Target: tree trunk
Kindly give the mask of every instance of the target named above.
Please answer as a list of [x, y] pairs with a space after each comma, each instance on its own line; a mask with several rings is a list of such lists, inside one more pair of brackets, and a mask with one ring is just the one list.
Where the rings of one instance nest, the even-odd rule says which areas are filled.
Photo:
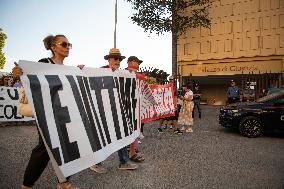
[[174, 32], [172, 32], [172, 75], [175, 77], [173, 78], [177, 78], [177, 34]]
[[[176, 23], [175, 21], [177, 16], [176, 5], [176, 0], [173, 0], [172, 13], [172, 44], [172, 76], [176, 79], [177, 79], [177, 30]], [[177, 86], [176, 80], [175, 81], [175, 86]]]

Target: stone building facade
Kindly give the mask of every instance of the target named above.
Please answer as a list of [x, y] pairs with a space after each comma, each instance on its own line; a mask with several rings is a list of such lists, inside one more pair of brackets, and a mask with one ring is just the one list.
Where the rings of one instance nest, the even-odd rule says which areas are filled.
[[[274, 84], [277, 88], [283, 84], [284, 60], [284, 0], [211, 0], [210, 13], [211, 24], [210, 28], [205, 28], [201, 27], [188, 29], [183, 35], [179, 36], [178, 45], [178, 53], [177, 72], [181, 82], [185, 83], [189, 79], [197, 81], [201, 86], [204, 92], [203, 97], [208, 104], [225, 104], [227, 87], [231, 79], [235, 80], [240, 88], [242, 87], [244, 78], [249, 78], [253, 80], [257, 75], [267, 73], [273, 73]], [[260, 90], [258, 84], [255, 85], [256, 89]]]

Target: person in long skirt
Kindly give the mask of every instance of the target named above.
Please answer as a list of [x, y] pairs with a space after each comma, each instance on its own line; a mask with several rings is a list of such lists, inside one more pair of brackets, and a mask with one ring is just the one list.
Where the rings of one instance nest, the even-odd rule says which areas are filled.
[[187, 127], [186, 132], [190, 133], [193, 132], [192, 125], [193, 127], [193, 122], [192, 113], [194, 105], [193, 98], [193, 93], [188, 85], [183, 85], [183, 90], [185, 91], [185, 95], [183, 96], [178, 97], [183, 101], [181, 109], [179, 115], [178, 120], [178, 124], [182, 125]]

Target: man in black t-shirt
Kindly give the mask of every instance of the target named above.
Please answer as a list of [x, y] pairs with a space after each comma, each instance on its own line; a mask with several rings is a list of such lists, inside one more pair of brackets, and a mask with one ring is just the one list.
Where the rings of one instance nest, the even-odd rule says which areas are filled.
[[193, 90], [193, 97], [194, 107], [192, 112], [192, 116], [194, 119], [194, 113], [196, 108], [197, 108], [199, 116], [200, 119], [201, 117], [201, 110], [200, 106], [201, 96], [201, 92], [198, 84], [196, 83], [194, 83]]

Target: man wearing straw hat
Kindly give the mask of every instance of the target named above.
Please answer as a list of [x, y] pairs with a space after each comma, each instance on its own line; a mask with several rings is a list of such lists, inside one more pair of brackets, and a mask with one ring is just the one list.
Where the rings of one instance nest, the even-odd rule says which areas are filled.
[[120, 66], [120, 62], [127, 57], [121, 55], [120, 50], [115, 48], [111, 48], [108, 55], [105, 55], [104, 58], [106, 61], [107, 59], [109, 64], [102, 67], [100, 68], [111, 68], [113, 72], [114, 71], [117, 70]]
[[[102, 68], [111, 68], [113, 72], [114, 71], [116, 70], [120, 67], [120, 63], [124, 58], [125, 60], [125, 56], [122, 56], [119, 49], [113, 48], [111, 48], [109, 52], [109, 54], [104, 56], [104, 59], [108, 61], [108, 65], [103, 66]], [[126, 146], [118, 150], [118, 154], [120, 162], [118, 169], [123, 170], [133, 170], [138, 168], [139, 167], [135, 164], [129, 163], [128, 160], [129, 160], [127, 148]], [[106, 173], [107, 171], [102, 165], [101, 163], [97, 164], [96, 164], [90, 167], [90, 169], [98, 173]]]

